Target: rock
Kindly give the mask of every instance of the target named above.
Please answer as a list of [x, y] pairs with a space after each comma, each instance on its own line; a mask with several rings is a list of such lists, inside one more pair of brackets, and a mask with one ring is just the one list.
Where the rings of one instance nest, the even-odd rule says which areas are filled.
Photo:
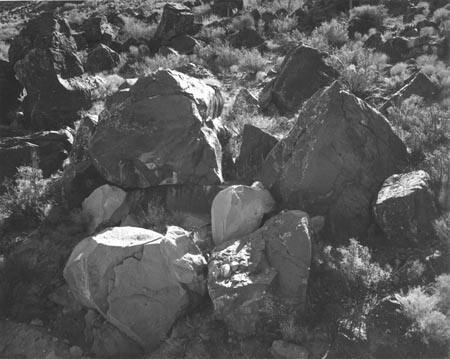
[[437, 215], [437, 211], [434, 203], [433, 194], [430, 188], [431, 177], [425, 172], [420, 170], [402, 174], [396, 174], [391, 176], [385, 180], [374, 205], [374, 212], [376, 221], [389, 240], [396, 244], [405, 245], [409, 246], [415, 244], [423, 243], [434, 236], [433, 221]]
[[82, 205], [83, 215], [89, 219], [89, 224], [88, 233], [93, 233], [100, 225], [109, 223], [115, 213], [121, 206], [124, 202], [126, 197], [126, 192], [119, 188], [106, 184], [94, 190], [83, 202]]
[[244, 1], [242, 0], [214, 0], [213, 7], [213, 11], [216, 15], [225, 17], [226, 16], [228, 17], [233, 15], [236, 11], [242, 10], [244, 6]]
[[188, 55], [193, 54], [196, 47], [201, 47], [201, 43], [197, 40], [191, 36], [187, 35], [181, 35], [171, 39], [169, 44], [173, 49], [179, 53]]
[[209, 70], [202, 66], [193, 63], [189, 63], [176, 68], [175, 70], [183, 73], [192, 77], [194, 77], [200, 79], [214, 79], [214, 76]]
[[70, 153], [70, 159], [71, 163], [76, 163], [84, 161], [89, 159], [88, 148], [89, 142], [92, 137], [98, 122], [98, 116], [90, 115], [88, 114], [81, 119], [76, 130], [74, 138], [72, 150]]
[[265, 90], [267, 94], [263, 93], [260, 97], [260, 103], [261, 107], [266, 108], [272, 103], [282, 112], [294, 112], [302, 106], [303, 102], [310, 98], [316, 91], [330, 84], [338, 75], [334, 69], [327, 65], [323, 60], [323, 55], [317, 50], [310, 47], [301, 45], [288, 54], [281, 65], [281, 69], [278, 75], [273, 81], [270, 87]]
[[[13, 359], [26, 358], [40, 359], [53, 358], [70, 358], [68, 347], [63, 341], [58, 340], [47, 333], [45, 329], [29, 325], [6, 320], [0, 322], [0, 342], [1, 354], [3, 358]], [[59, 354], [57, 357], [55, 353]]]
[[81, 51], [88, 48], [89, 46], [89, 45], [85, 37], [85, 33], [83, 32], [73, 32], [72, 35], [73, 39], [74, 38], [77, 48], [78, 51]]
[[83, 350], [78, 346], [71, 346], [69, 349], [69, 350], [71, 357], [76, 358], [81, 358], [83, 354]]
[[95, 309], [111, 324], [146, 350], [154, 349], [161, 343], [177, 318], [181, 316], [190, 305], [195, 305], [197, 300], [206, 293], [204, 272], [206, 268], [206, 262], [187, 232], [177, 227], [170, 227], [165, 236], [150, 230], [132, 227], [116, 227], [104, 231], [94, 236], [86, 238], [75, 247], [64, 269], [64, 277], [77, 299], [88, 308]]
[[162, 43], [168, 42], [177, 36], [186, 35], [192, 35], [194, 32], [194, 15], [191, 10], [191, 9], [181, 4], [173, 3], [167, 3], [164, 7], [162, 17], [155, 33], [154, 38], [159, 40]]
[[229, 39], [230, 43], [233, 47], [240, 48], [244, 47], [247, 48], [252, 48], [264, 46], [265, 42], [261, 35], [254, 29], [246, 27], [231, 35]]
[[217, 194], [212, 204], [211, 213], [213, 240], [216, 245], [229, 240], [239, 238], [252, 232], [260, 226], [264, 215], [274, 209], [275, 203], [270, 193], [259, 182], [255, 182], [252, 186], [236, 185], [228, 187]]
[[29, 166], [42, 169], [44, 177], [48, 177], [62, 167], [64, 161], [68, 156], [72, 146], [73, 140], [72, 134], [67, 130], [62, 130], [58, 131], [44, 131], [21, 137], [6, 137], [0, 139], [0, 184], [7, 178], [12, 178], [17, 172], [17, 167], [24, 166]]
[[100, 358], [137, 358], [142, 356], [142, 348], [135, 342], [122, 333], [115, 327], [104, 319], [101, 315], [92, 310], [88, 310], [85, 316], [85, 335], [87, 343], [89, 344], [93, 353]]
[[95, 16], [89, 18], [85, 20], [82, 26], [82, 30], [84, 31], [84, 36], [86, 40], [90, 45], [99, 43], [101, 42], [108, 45], [115, 37], [115, 32], [112, 26], [108, 22], [107, 18], [103, 16]]
[[160, 48], [159, 46], [158, 54], [165, 57], [173, 56], [177, 56], [179, 55], [177, 51], [174, 49], [170, 47], [166, 46], [161, 46]]
[[120, 60], [119, 54], [105, 45], [99, 43], [93, 50], [89, 52], [87, 59], [86, 66], [86, 70], [94, 73], [112, 69], [118, 65]]
[[[276, 277], [276, 271], [267, 264], [264, 253], [265, 244], [263, 237], [252, 234], [243, 239], [224, 243], [216, 248], [212, 254], [208, 268], [208, 291], [214, 306], [214, 311], [217, 317], [225, 322], [228, 328], [241, 336], [255, 335], [258, 326], [262, 322], [261, 312], [270, 288]], [[239, 263], [238, 269], [232, 273], [229, 278], [224, 278], [222, 266], [234, 262]]]
[[[141, 78], [130, 89], [125, 99], [113, 101], [107, 109], [100, 114], [99, 123], [90, 144], [89, 151], [96, 167], [107, 181], [125, 188], [144, 188], [161, 184], [180, 183], [213, 184], [221, 182], [221, 146], [214, 131], [204, 125], [206, 119], [218, 117], [222, 108], [222, 99], [219, 91], [197, 79], [172, 70], [160, 70], [147, 77]], [[152, 116], [148, 117], [149, 112]]]
[[10, 121], [8, 120], [7, 116], [9, 112], [16, 109], [19, 105], [19, 100], [18, 100], [23, 88], [21, 84], [16, 80], [13, 68], [12, 68], [11, 64], [6, 61], [0, 60], [0, 124], [8, 125]]
[[307, 349], [301, 346], [281, 340], [277, 340], [272, 343], [271, 350], [270, 350], [273, 355], [274, 359], [308, 359], [309, 357]]
[[366, 103], [341, 88], [338, 82], [334, 82], [331, 86], [317, 93], [303, 106], [296, 124], [287, 136], [276, 145], [265, 159], [260, 176], [264, 184], [281, 204], [283, 208], [302, 209], [312, 216], [323, 215], [327, 217], [326, 230], [336, 240], [345, 239], [365, 233], [371, 218], [371, 201], [386, 178], [407, 165], [407, 153], [404, 144], [394, 133], [386, 118]]
[[304, 308], [306, 301], [306, 293], [309, 275], [309, 271], [311, 262], [311, 241], [309, 217], [305, 212], [295, 210], [290, 211], [284, 211], [268, 220], [261, 229], [260, 232], [266, 243], [266, 256], [271, 266], [276, 269], [278, 275], [277, 280], [281, 295], [287, 298], [294, 298], [300, 308]]
[[236, 167], [237, 177], [242, 180], [252, 183], [254, 181], [257, 174], [261, 169], [262, 163], [271, 150], [279, 142], [276, 138], [258, 128], [248, 124], [244, 125], [242, 137], [242, 143], [240, 149], [239, 155], [236, 161]]
[[364, 43], [364, 46], [368, 48], [374, 49], [378, 51], [379, 51], [382, 49], [384, 42], [383, 38], [381, 33], [377, 32], [377, 33], [370, 35]]
[[382, 106], [380, 110], [384, 112], [393, 105], [399, 105], [406, 99], [414, 95], [424, 98], [426, 100], [430, 100], [435, 99], [439, 92], [439, 88], [425, 73], [420, 72], [413, 76], [409, 79], [404, 86], [391, 96], [389, 100]]
[[384, 53], [389, 57], [390, 62], [395, 63], [402, 61], [407, 59], [410, 47], [408, 39], [403, 37], [397, 36], [388, 39], [379, 50]]

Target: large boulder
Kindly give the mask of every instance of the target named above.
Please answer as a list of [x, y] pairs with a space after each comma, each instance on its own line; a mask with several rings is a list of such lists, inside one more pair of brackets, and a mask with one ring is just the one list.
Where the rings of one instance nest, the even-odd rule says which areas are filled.
[[430, 188], [431, 177], [425, 172], [421, 170], [407, 173], [393, 175], [386, 179], [381, 189], [378, 194], [374, 207], [374, 212], [376, 221], [387, 237], [392, 243], [406, 246], [426, 243], [427, 239], [434, 238], [433, 221], [437, 215], [437, 211], [434, 203], [433, 194]]
[[162, 342], [175, 321], [206, 292], [206, 279], [204, 275], [207, 264], [187, 232], [177, 227], [170, 227], [165, 236], [153, 231], [134, 227], [115, 227], [83, 240], [74, 249], [64, 269], [64, 277], [75, 296], [86, 307], [97, 310], [106, 320], [146, 350], [154, 349]]
[[220, 93], [214, 88], [197, 79], [172, 70], [160, 70], [147, 77], [139, 79], [129, 90], [126, 97], [111, 101], [110, 105], [101, 113], [96, 131], [90, 142], [89, 150], [97, 170], [111, 183], [127, 188], [144, 188], [161, 184], [178, 183], [213, 184], [221, 181], [221, 147], [215, 132], [205, 125], [206, 120], [217, 116], [221, 113], [222, 101]]
[[338, 75], [336, 71], [325, 63], [323, 59], [324, 55], [317, 50], [307, 46], [301, 45], [290, 52], [285, 58], [281, 66], [280, 72], [270, 85], [265, 88], [260, 96], [260, 104], [263, 108], [267, 108], [270, 104], [274, 104], [281, 112], [294, 112], [298, 110], [306, 100], [310, 98], [316, 91], [330, 84]]
[[181, 4], [175, 3], [167, 3], [164, 7], [161, 19], [156, 31], [154, 38], [164, 44], [176, 37], [182, 35], [191, 35], [195, 32], [194, 19], [194, 15], [190, 8]]
[[120, 59], [119, 54], [107, 46], [102, 44], [98, 44], [93, 50], [88, 53], [87, 61], [85, 66], [87, 71], [94, 72], [99, 72], [112, 69], [118, 65]]
[[275, 146], [266, 158], [262, 166], [261, 177], [264, 184], [281, 203], [284, 208], [301, 209], [306, 211], [311, 215], [325, 215], [327, 219], [326, 228], [335, 240], [364, 234], [371, 219], [371, 202], [385, 179], [405, 166], [407, 162], [407, 152], [403, 143], [394, 133], [387, 119], [363, 101], [343, 89], [339, 83], [335, 83], [314, 95], [302, 108], [297, 122], [289, 134]]
[[[284, 211], [267, 221], [261, 228], [250, 234], [239, 239], [222, 243], [214, 249], [209, 263], [208, 280], [208, 290], [214, 305], [215, 315], [226, 323], [229, 328], [241, 335], [254, 335], [259, 326], [264, 326], [264, 312], [274, 296], [278, 298], [285, 305], [290, 305], [292, 312], [303, 313], [305, 306], [307, 284], [311, 259], [311, 244], [308, 215], [300, 211]], [[274, 320], [273, 316], [269, 314], [270, 320]]]
[[268, 213], [274, 209], [275, 203], [269, 191], [264, 188], [261, 183], [255, 182], [252, 186], [238, 185], [231, 186], [219, 192], [214, 199], [211, 209], [212, 232], [213, 240], [216, 245], [229, 240], [239, 238], [252, 232], [260, 226], [264, 214]]
[[264, 159], [278, 142], [276, 138], [260, 129], [247, 123], [244, 127], [242, 137], [242, 143], [240, 149], [239, 155], [236, 161], [236, 171], [237, 177], [241, 180], [252, 183], [255, 179], [255, 177], [260, 170]]
[[10, 63], [0, 60], [0, 124], [9, 124], [7, 117], [8, 113], [18, 107], [19, 103], [18, 99], [21, 93], [23, 88], [21, 84], [16, 80], [13, 68]]
[[405, 85], [392, 95], [388, 101], [381, 107], [381, 111], [386, 111], [390, 106], [394, 105], [398, 105], [406, 99], [414, 95], [421, 97], [427, 100], [435, 99], [439, 92], [439, 88], [425, 73], [419, 72], [408, 80]]
[[73, 141], [73, 137], [70, 131], [66, 130], [59, 131], [45, 131], [19, 137], [6, 137], [0, 139], [0, 183], [7, 178], [12, 178], [17, 172], [17, 167], [24, 166], [29, 166], [42, 169], [44, 177], [47, 177], [61, 169], [65, 160], [69, 155]]
[[82, 206], [83, 214], [89, 222], [88, 232], [93, 233], [98, 227], [100, 225], [111, 220], [114, 214], [124, 202], [126, 197], [126, 192], [119, 188], [106, 184], [96, 189], [83, 201]]

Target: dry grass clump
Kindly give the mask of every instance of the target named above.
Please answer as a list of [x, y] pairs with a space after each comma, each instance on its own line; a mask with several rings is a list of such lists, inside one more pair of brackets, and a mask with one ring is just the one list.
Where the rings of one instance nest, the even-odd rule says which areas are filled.
[[193, 57], [185, 55], [173, 54], [166, 56], [158, 54], [152, 57], [149, 56], [139, 57], [134, 59], [130, 59], [119, 69], [119, 73], [126, 76], [135, 77], [141, 77], [146, 76], [155, 71], [161, 68], [174, 69], [186, 65], [191, 62], [195, 62]]
[[130, 38], [150, 40], [156, 32], [157, 24], [148, 24], [144, 22], [132, 17], [122, 16], [124, 23], [123, 27], [122, 27], [120, 35], [120, 39], [125, 41]]

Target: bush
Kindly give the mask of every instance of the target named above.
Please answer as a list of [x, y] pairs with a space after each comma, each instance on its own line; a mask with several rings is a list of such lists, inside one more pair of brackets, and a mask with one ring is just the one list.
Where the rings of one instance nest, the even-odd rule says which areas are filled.
[[35, 225], [44, 220], [49, 213], [55, 203], [55, 197], [58, 180], [58, 176], [44, 179], [40, 169], [29, 167], [19, 167], [14, 181], [5, 181], [5, 192], [0, 198], [0, 217], [7, 220], [14, 225], [29, 227]]
[[139, 20], [133, 17], [126, 17], [122, 17], [124, 24], [121, 30], [120, 36], [121, 40], [126, 40], [130, 38], [139, 39], [143, 39], [150, 40], [153, 36], [156, 31], [157, 25], [155, 24], [150, 25]]
[[385, 7], [381, 6], [364, 5], [351, 9], [350, 13], [350, 17], [348, 31], [350, 37], [353, 39], [356, 33], [367, 34], [370, 30], [374, 28], [380, 31], [383, 27], [383, 21], [387, 15], [387, 11]]
[[160, 68], [174, 69], [182, 66], [187, 64], [192, 61], [190, 56], [184, 55], [177, 55], [175, 54], [167, 56], [163, 56], [159, 54], [154, 55], [156, 56], [151, 57], [147, 56], [143, 57], [136, 57], [130, 56], [126, 62], [121, 68], [119, 72], [124, 75], [134, 77], [139, 77], [146, 76]]
[[413, 288], [405, 295], [395, 294], [395, 300], [401, 307], [404, 314], [414, 322], [411, 332], [419, 334], [425, 344], [429, 344], [450, 345], [450, 275], [444, 274], [439, 276], [433, 286], [428, 290], [422, 287]]

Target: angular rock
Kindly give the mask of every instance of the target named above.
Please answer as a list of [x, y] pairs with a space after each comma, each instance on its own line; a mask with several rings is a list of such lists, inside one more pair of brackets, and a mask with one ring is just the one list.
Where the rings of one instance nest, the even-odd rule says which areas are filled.
[[383, 37], [381, 33], [377, 32], [377, 33], [370, 35], [364, 43], [364, 46], [368, 48], [374, 49], [378, 51], [380, 51], [380, 48], [381, 50], [384, 43]]
[[391, 176], [385, 180], [374, 205], [374, 212], [376, 221], [389, 240], [396, 244], [403, 245], [411, 245], [424, 243], [428, 239], [432, 239], [434, 234], [433, 225], [433, 221], [437, 215], [437, 211], [434, 202], [433, 194], [430, 188], [431, 177], [425, 172], [421, 170], [402, 174], [396, 174]]
[[196, 299], [204, 295], [206, 290], [204, 273], [206, 268], [206, 262], [187, 232], [178, 227], [170, 227], [165, 236], [150, 230], [132, 227], [116, 227], [104, 231], [94, 236], [86, 238], [75, 247], [64, 269], [64, 277], [75, 296], [86, 307], [97, 310], [110, 323], [146, 350], [152, 350], [162, 342], [176, 319], [182, 315], [189, 306], [196, 304]]
[[274, 358], [275, 359], [309, 359], [309, 354], [307, 349], [303, 347], [296, 344], [287, 342], [282, 340], [277, 340], [273, 342], [270, 350]]
[[297, 123], [288, 135], [275, 146], [264, 161], [261, 173], [262, 181], [284, 208], [299, 209], [306, 210], [311, 216], [322, 215], [327, 217], [326, 229], [336, 240], [364, 234], [371, 219], [371, 201], [386, 178], [407, 165], [407, 154], [405, 146], [395, 134], [385, 117], [361, 100], [341, 88], [337, 81], [330, 86], [314, 95], [302, 108]]
[[81, 27], [84, 32], [84, 36], [89, 45], [95, 44], [99, 43], [110, 44], [115, 37], [115, 32], [112, 26], [108, 22], [107, 18], [103, 16], [96, 16], [86, 19]]
[[126, 98], [113, 101], [107, 109], [100, 114], [99, 123], [90, 144], [89, 151], [97, 169], [111, 183], [127, 188], [144, 188], [161, 184], [178, 183], [213, 184], [221, 182], [221, 146], [214, 131], [204, 125], [207, 119], [216, 117], [221, 113], [222, 101], [220, 93], [214, 88], [199, 80], [171, 70], [160, 70], [151, 75], [140, 79], [130, 89]]
[[94, 132], [98, 122], [98, 116], [91, 115], [87, 115], [82, 118], [78, 125], [74, 138], [72, 150], [70, 153], [70, 159], [71, 163], [75, 163], [83, 161], [89, 159], [88, 148], [89, 142]]
[[229, 240], [236, 239], [251, 233], [260, 226], [264, 215], [274, 209], [275, 203], [269, 191], [264, 188], [261, 183], [255, 182], [252, 186], [236, 185], [228, 187], [217, 194], [212, 204], [211, 211], [212, 230], [213, 240], [216, 245]]
[[252, 183], [261, 169], [262, 164], [264, 160], [269, 153], [278, 142], [276, 138], [258, 128], [248, 124], [246, 124], [243, 129], [242, 140], [239, 156], [236, 161], [236, 167], [237, 177], [242, 180]]
[[234, 103], [233, 102], [232, 112], [235, 116], [240, 114], [245, 115], [258, 113], [259, 109], [258, 102], [257, 98], [245, 88], [241, 88], [236, 96]]
[[94, 190], [83, 202], [82, 205], [83, 215], [89, 220], [88, 233], [92, 233], [101, 225], [110, 222], [116, 211], [121, 207], [125, 200], [126, 196], [126, 192], [119, 188], [106, 184]]
[[241, 47], [250, 48], [260, 47], [266, 44], [264, 40], [258, 32], [254, 29], [246, 27], [231, 35], [229, 39], [231, 45], [237, 48], [243, 48]]
[[419, 72], [414, 76], [409, 79], [404, 86], [391, 96], [389, 100], [381, 107], [380, 111], [386, 111], [390, 106], [395, 105], [399, 105], [403, 101], [408, 98], [414, 95], [421, 97], [427, 100], [435, 99], [439, 92], [439, 88], [425, 73]]
[[268, 265], [264, 253], [265, 244], [263, 237], [250, 235], [244, 239], [225, 243], [215, 249], [209, 262], [208, 271], [208, 291], [214, 306], [214, 310], [217, 317], [225, 322], [228, 327], [241, 336], [254, 335], [262, 320], [261, 313], [265, 300], [277, 274], [275, 270]]
[[200, 79], [212, 79], [215, 77], [214, 76], [209, 70], [202, 66], [193, 63], [189, 63], [176, 68], [175, 70], [183, 73], [190, 76]]
[[154, 37], [163, 43], [167, 42], [180, 35], [192, 35], [194, 32], [194, 15], [189, 7], [176, 3], [167, 3], [164, 7], [162, 16]]
[[118, 65], [120, 59], [118, 53], [111, 49], [107, 46], [102, 44], [98, 44], [88, 55], [86, 65], [86, 70], [94, 73], [112, 69]]
[[286, 57], [283, 62], [279, 73], [270, 86], [266, 88], [260, 96], [260, 105], [266, 109], [272, 102], [281, 112], [294, 112], [302, 106], [303, 102], [310, 98], [316, 91], [330, 84], [338, 76], [337, 72], [323, 61], [323, 54], [317, 50], [307, 46], [301, 45], [290, 52]]
[[15, 109], [19, 106], [19, 101], [18, 99], [22, 91], [23, 87], [20, 82], [16, 80], [15, 76], [14, 71], [10, 63], [0, 60], [0, 124], [9, 124], [7, 117], [7, 113]]
[[177, 52], [181, 54], [189, 54], [187, 55], [193, 54], [196, 47], [200, 47], [201, 46], [200, 42], [191, 36], [187, 35], [180, 35], [170, 40], [169, 45], [172, 48]]
[[214, 0], [213, 7], [213, 11], [216, 15], [221, 16], [232, 16], [235, 12], [243, 9], [244, 5], [244, 1], [242, 0]]
[[397, 36], [388, 39], [379, 50], [384, 53], [388, 56], [391, 63], [396, 63], [405, 60], [408, 56], [409, 51], [410, 47], [410, 42], [404, 37]]

